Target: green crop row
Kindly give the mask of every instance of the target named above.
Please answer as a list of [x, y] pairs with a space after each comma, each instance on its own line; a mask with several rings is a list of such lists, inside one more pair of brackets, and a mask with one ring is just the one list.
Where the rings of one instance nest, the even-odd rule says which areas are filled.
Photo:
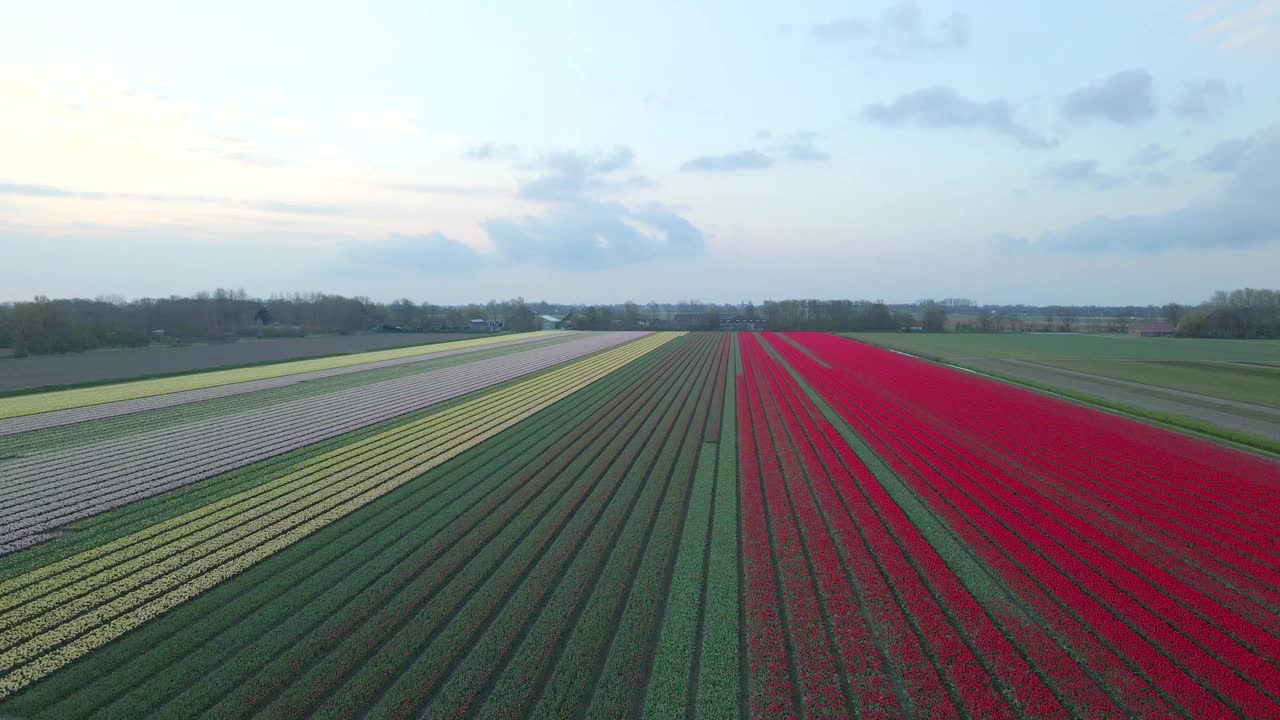
[[742, 668], [740, 650], [742, 622], [739, 566], [740, 532], [738, 485], [737, 411], [736, 398], [738, 366], [741, 356], [738, 339], [735, 334], [732, 339], [731, 355], [734, 359], [734, 368], [727, 373], [717, 464], [717, 472], [708, 560], [706, 599], [700, 641], [701, 652], [697, 667], [696, 686], [697, 716], [703, 719], [741, 717]]
[[514, 561], [512, 555], [531, 555], [572, 513], [579, 497], [599, 479], [599, 473], [583, 473], [583, 469], [609, 453], [601, 439], [622, 434], [621, 425], [627, 422], [636, 402], [646, 399], [643, 387], [624, 390], [603, 415], [581, 429], [557, 460], [535, 468], [530, 477], [516, 479], [532, 502], [512, 507], [507, 515], [495, 518], [475, 533], [464, 533], [450, 553], [442, 559], [447, 569], [417, 580], [378, 608], [374, 631], [353, 633], [300, 678], [289, 678], [294, 684], [262, 713], [266, 717], [298, 717], [330, 694], [334, 701], [316, 710], [315, 717], [347, 717], [374, 702], [392, 677], [413, 678], [409, 686], [418, 691], [435, 683], [449, 651], [434, 651], [418, 656], [429, 637], [433, 648], [450, 648], [454, 637], [471, 626], [466, 621], [480, 606], [501, 602], [526, 566]]
[[[587, 717], [620, 717], [629, 714], [633, 696], [643, 692], [647, 679], [644, 669], [650, 639], [660, 631], [659, 609], [667, 590], [681, 524], [696, 466], [715, 382], [715, 373], [723, 356], [718, 341], [712, 354], [697, 368], [696, 405], [682, 416], [660, 461], [657, 477], [651, 474], [650, 485], [665, 483], [665, 489], [655, 498], [657, 514], [644, 521], [633, 513], [615, 548], [552, 678], [554, 684], [544, 693], [539, 704], [543, 715], [556, 715], [560, 708], [569, 708], [567, 699], [576, 696], [579, 706], [589, 702]], [[554, 683], [558, 678], [567, 691], [558, 693]]]
[[626, 503], [613, 502], [607, 510], [603, 531], [599, 526], [530, 631], [523, 647], [536, 658], [527, 662], [513, 661], [507, 668], [515, 678], [541, 673], [539, 682], [498, 683], [478, 717], [487, 718], [505, 715], [511, 708], [532, 708], [536, 717], [571, 717], [588, 696], [591, 680], [609, 640], [618, 608], [633, 574], [632, 566], [643, 553], [646, 528], [657, 520], [664, 506], [679, 511], [684, 499], [665, 504], [672, 477], [676, 474], [683, 445], [703, 390], [710, 353], [705, 351], [696, 362], [691, 388], [684, 395], [679, 412], [661, 426], [663, 441], [652, 446], [657, 452], [651, 462], [643, 462], [631, 472], [642, 477], [639, 493]]
[[[115, 697], [110, 715], [136, 717], [150, 709], [160, 714], [198, 715], [265, 665], [267, 672], [290, 665], [283, 651], [318, 627], [320, 635], [332, 631], [332, 622], [343, 615], [363, 619], [346, 603], [359, 592], [376, 603], [387, 597], [387, 577], [401, 573], [418, 574], [439, 551], [438, 533], [463, 512], [486, 515], [503, 500], [493, 488], [511, 486], [506, 479], [537, 454], [555, 446], [558, 437], [576, 425], [589, 410], [666, 352], [658, 351], [537, 416], [537, 422], [521, 424], [321, 532], [172, 613], [169, 617], [117, 642], [15, 698], [15, 710], [50, 708], [50, 717], [84, 717]], [[63, 703], [54, 702], [68, 687], [75, 690]], [[253, 690], [267, 696], [268, 686], [251, 682]], [[316, 646], [303, 643], [303, 656]], [[276, 679], [287, 683], [284, 673], [274, 673]], [[283, 662], [266, 664], [274, 656]]]
[[738, 623], [736, 421], [734, 363], [737, 351], [736, 336], [725, 337], [726, 362], [719, 370], [712, 402], [707, 442], [702, 445], [662, 627], [643, 708], [644, 718], [684, 717], [692, 704], [700, 717], [727, 718], [738, 715]]
[[[260, 529], [255, 524], [252, 533], [208, 554], [208, 548], [196, 546], [114, 584], [83, 594], [84, 585], [61, 586], [51, 593], [59, 610], [38, 616], [0, 634], [0, 673], [0, 694], [6, 694], [207, 589], [420, 474], [667, 341], [669, 337], [653, 336], [565, 366], [554, 372], [476, 402], [493, 411], [490, 419], [454, 428], [448, 442], [418, 443], [412, 452], [400, 452], [391, 463], [363, 469], [346, 479], [345, 486], [316, 502], [310, 497], [273, 509]], [[108, 551], [130, 552], [140, 546], [145, 550], [163, 546], [165, 525], [180, 525], [191, 520], [181, 516], [158, 526], [159, 532], [147, 531], [147, 538], [125, 538], [85, 557], [72, 558], [7, 582], [4, 607], [23, 602], [57, 584], [56, 573], [64, 570], [80, 581], [117, 564]], [[430, 420], [440, 428], [467, 417], [471, 403]], [[388, 453], [396, 441], [378, 437], [368, 442]], [[225, 499], [227, 512], [240, 498]], [[0, 625], [8, 625], [0, 614]]]
[[[690, 424], [684, 431], [681, 448], [660, 513], [651, 529], [640, 562], [628, 584], [630, 590], [590, 700], [587, 718], [616, 718], [630, 715], [634, 698], [643, 696], [653, 674], [659, 670], [655, 656], [650, 667], [646, 667], [651, 638], [659, 639], [665, 623], [662, 613], [680, 612], [678, 608], [663, 605], [673, 588], [678, 553], [693, 555], [700, 575], [710, 500], [710, 488], [714, 480], [715, 445], [702, 442], [712, 424], [719, 424], [723, 393], [722, 381], [728, 361], [728, 335], [717, 338], [717, 347], [709, 370], [702, 370], [703, 384]], [[699, 482], [703, 486], [702, 521], [694, 523], [702, 526], [696, 548], [686, 553], [682, 540], [694, 512]], [[695, 595], [690, 600], [695, 618], [698, 610], [701, 580], [695, 578]], [[597, 590], [610, 588], [603, 579]]]
[[[563, 608], [556, 599], [575, 594], [597, 566], [609, 541], [623, 521], [676, 418], [683, 410], [692, 383], [697, 359], [707, 351], [702, 338], [696, 339], [693, 350], [661, 385], [660, 404], [633, 419], [636, 429], [617, 438], [593, 472], [604, 472], [602, 479], [585, 496], [563, 530], [545, 550], [520, 558], [533, 569], [501, 608], [493, 608], [486, 628], [482, 616], [469, 622], [479, 633], [471, 644], [447, 647], [460, 660], [423, 713], [430, 715], [458, 715], [478, 705], [506, 670], [517, 675], [524, 667], [523, 657], [539, 653], [540, 638], [568, 630], [553, 619]], [[392, 692], [411, 696], [411, 684], [401, 683]], [[378, 712], [375, 717], [395, 715]], [[541, 675], [541, 664], [533, 672]]]
[[667, 606], [646, 695], [644, 714], [646, 718], [685, 717], [686, 706], [693, 700], [688, 695], [690, 680], [702, 617], [702, 601], [706, 580], [704, 576], [716, 477], [715, 466], [717, 449], [715, 443], [704, 443], [699, 455], [686, 521], [681, 536], [676, 564], [670, 585]]

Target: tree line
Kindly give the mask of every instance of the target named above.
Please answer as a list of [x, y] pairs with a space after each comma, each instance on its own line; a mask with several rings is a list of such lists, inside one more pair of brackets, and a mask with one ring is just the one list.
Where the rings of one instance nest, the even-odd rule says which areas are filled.
[[1163, 319], [1175, 327], [1179, 336], [1235, 338], [1280, 337], [1280, 290], [1245, 288], [1218, 292], [1198, 306], [1092, 306], [981, 305], [964, 298], [927, 299], [907, 304], [888, 304], [881, 300], [792, 299], [720, 304], [692, 300], [670, 303], [593, 305], [577, 306], [515, 300], [451, 306], [401, 299], [385, 303], [366, 298], [317, 293], [251, 297], [242, 290], [219, 289], [188, 296], [127, 300], [113, 295], [90, 299], [51, 299], [41, 296], [30, 302], [0, 304], [0, 348], [12, 348], [15, 355], [74, 352], [103, 347], [141, 346], [149, 343], [379, 331], [433, 332], [474, 330], [473, 319], [482, 319], [481, 328], [520, 332], [542, 328], [542, 314], [566, 321], [566, 326], [584, 330], [673, 329], [716, 330], [724, 320], [735, 319], [773, 330], [966, 332], [1081, 331], [1127, 332], [1134, 323]]
[[472, 319], [484, 320], [483, 329], [498, 328], [518, 332], [541, 328], [538, 313], [556, 309], [544, 303], [527, 304], [522, 298], [461, 306], [441, 306], [402, 299], [383, 304], [366, 298], [316, 293], [255, 298], [240, 290], [219, 289], [187, 297], [147, 298], [129, 301], [111, 295], [94, 299], [51, 299], [39, 295], [31, 302], [0, 304], [0, 347], [12, 348], [14, 355], [78, 352], [97, 348], [142, 346], [154, 342], [176, 342], [235, 339], [241, 337], [273, 337], [378, 331], [405, 332], [463, 331], [473, 329]]
[[1230, 291], [1218, 291], [1199, 306], [1187, 308], [1173, 304], [1166, 306], [1167, 318], [1176, 326], [1178, 335], [1184, 337], [1227, 338], [1280, 338], [1280, 290], [1268, 289], [1243, 288]]

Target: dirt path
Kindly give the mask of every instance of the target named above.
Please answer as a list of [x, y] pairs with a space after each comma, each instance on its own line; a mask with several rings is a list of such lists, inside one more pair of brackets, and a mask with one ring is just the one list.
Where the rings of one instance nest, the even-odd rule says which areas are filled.
[[1280, 422], [1280, 409], [1264, 405], [1239, 401], [1161, 386], [1148, 384], [1075, 370], [1051, 366], [1018, 359], [1010, 359], [1003, 362], [1014, 363], [1036, 369], [1065, 374], [1103, 383], [1127, 387], [1147, 392], [1157, 392], [1161, 394], [1185, 398], [1194, 401], [1198, 404], [1204, 403], [1227, 406], [1255, 413], [1273, 416]]

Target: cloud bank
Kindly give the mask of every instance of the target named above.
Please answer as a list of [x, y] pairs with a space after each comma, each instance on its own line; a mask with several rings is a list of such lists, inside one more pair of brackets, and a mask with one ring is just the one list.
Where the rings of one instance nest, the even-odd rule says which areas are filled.
[[1047, 233], [1034, 240], [1006, 236], [995, 239], [997, 248], [1007, 254], [1029, 254], [1092, 255], [1112, 253], [1155, 253], [1176, 249], [1242, 249], [1280, 242], [1280, 204], [1274, 201], [1280, 194], [1280, 128], [1271, 128], [1256, 137], [1219, 145], [1232, 149], [1208, 164], [1214, 169], [1229, 175], [1219, 191], [1207, 199], [1164, 214], [1117, 217], [1100, 216], [1058, 232]]
[[817, 132], [795, 132], [786, 137], [784, 141], [772, 146], [771, 150], [788, 160], [799, 162], [826, 162], [831, 160], [831, 154], [817, 148], [815, 144], [819, 136]]
[[916, 127], [936, 129], [953, 128], [978, 129], [1004, 136], [1029, 149], [1043, 150], [1055, 147], [1058, 143], [1017, 122], [1011, 103], [1003, 100], [980, 102], [966, 98], [949, 86], [933, 86], [902, 95], [890, 103], [867, 104], [860, 115], [867, 121], [886, 127]]
[[814, 25], [810, 34], [818, 43], [843, 44], [868, 49], [881, 56], [894, 57], [914, 54], [964, 50], [969, 44], [969, 23], [967, 15], [955, 12], [932, 24], [926, 21], [918, 4], [910, 1], [901, 1], [890, 6], [877, 18], [845, 17]]
[[1234, 97], [1234, 93], [1220, 77], [1203, 81], [1190, 83], [1185, 86], [1182, 97], [1173, 107], [1174, 112], [1183, 117], [1196, 120], [1205, 120], [1217, 116]]
[[669, 257], [694, 257], [702, 254], [704, 235], [692, 223], [664, 206], [652, 205], [633, 210], [619, 204], [584, 201], [554, 207], [547, 215], [496, 219], [485, 222], [484, 226], [500, 257], [517, 262], [534, 262], [552, 266], [578, 270], [600, 269]]
[[411, 269], [416, 272], [431, 275], [451, 275], [471, 272], [480, 269], [480, 265], [488, 261], [485, 256], [470, 246], [446, 236], [439, 232], [421, 235], [396, 235], [387, 240], [371, 243], [347, 243], [344, 247], [344, 260], [353, 267], [375, 271], [382, 269]]
[[1256, 141], [1252, 138], [1242, 138], [1224, 141], [1217, 144], [1208, 152], [1196, 159], [1195, 164], [1198, 168], [1207, 172], [1218, 173], [1227, 173], [1236, 172], [1254, 148]]
[[1155, 116], [1157, 112], [1151, 75], [1144, 70], [1135, 69], [1118, 72], [1096, 84], [1083, 87], [1069, 94], [1063, 102], [1062, 109], [1064, 116], [1073, 122], [1085, 122], [1097, 119], [1107, 120], [1122, 125], [1131, 126]]
[[1120, 184], [1119, 178], [1100, 171], [1100, 163], [1096, 160], [1080, 160], [1050, 166], [1045, 173], [1046, 177], [1062, 185], [1085, 186], [1092, 187], [1096, 189], [1110, 189]]
[[[819, 134], [811, 131], [797, 131], [779, 137], [768, 148], [768, 153], [752, 148], [727, 153], [697, 156], [682, 164], [679, 169], [684, 172], [727, 173], [748, 170], [762, 170], [774, 167], [779, 160], [802, 163], [823, 163], [831, 160], [831, 154], [816, 147]], [[774, 134], [765, 128], [754, 133], [756, 138], [763, 141], [774, 140]]]
[[682, 164], [680, 170], [688, 172], [729, 172], [745, 170], [767, 169], [774, 165], [773, 159], [766, 155], [754, 149], [749, 149], [717, 155], [707, 155], [696, 157]]
[[1158, 144], [1152, 143], [1138, 149], [1129, 159], [1129, 165], [1133, 167], [1149, 167], [1163, 162], [1171, 158], [1176, 152], [1172, 149]]
[[521, 174], [515, 195], [542, 208], [543, 214], [490, 218], [481, 224], [494, 249], [486, 253], [437, 232], [412, 236], [397, 236], [386, 242], [349, 245], [346, 255], [354, 264], [426, 272], [460, 272], [517, 265], [529, 265], [583, 271], [613, 268], [665, 258], [702, 256], [705, 236], [698, 227], [671, 208], [655, 202], [632, 207], [603, 197], [650, 187], [653, 183], [637, 170], [635, 152], [626, 146], [590, 151], [563, 150], [546, 153], [530, 161], [521, 160], [523, 153], [513, 146], [486, 144], [468, 149], [465, 155], [477, 160], [505, 159]]

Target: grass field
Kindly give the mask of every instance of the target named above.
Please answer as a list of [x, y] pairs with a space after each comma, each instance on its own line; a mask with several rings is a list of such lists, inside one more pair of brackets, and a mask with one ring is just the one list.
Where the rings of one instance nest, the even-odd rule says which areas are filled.
[[1020, 359], [1040, 362], [1070, 360], [1232, 362], [1251, 362], [1280, 365], [1280, 340], [1220, 340], [1189, 338], [1142, 338], [1125, 335], [1093, 335], [1065, 333], [856, 333], [850, 337], [880, 345], [889, 346], [914, 354], [957, 360], [979, 358]]
[[14, 434], [0, 471], [0, 574], [0, 718], [86, 718], [913, 718], [1280, 717], [1280, 540], [1280, 463], [825, 333], [570, 333], [570, 337], [328, 377], [305, 390], [278, 387]]

